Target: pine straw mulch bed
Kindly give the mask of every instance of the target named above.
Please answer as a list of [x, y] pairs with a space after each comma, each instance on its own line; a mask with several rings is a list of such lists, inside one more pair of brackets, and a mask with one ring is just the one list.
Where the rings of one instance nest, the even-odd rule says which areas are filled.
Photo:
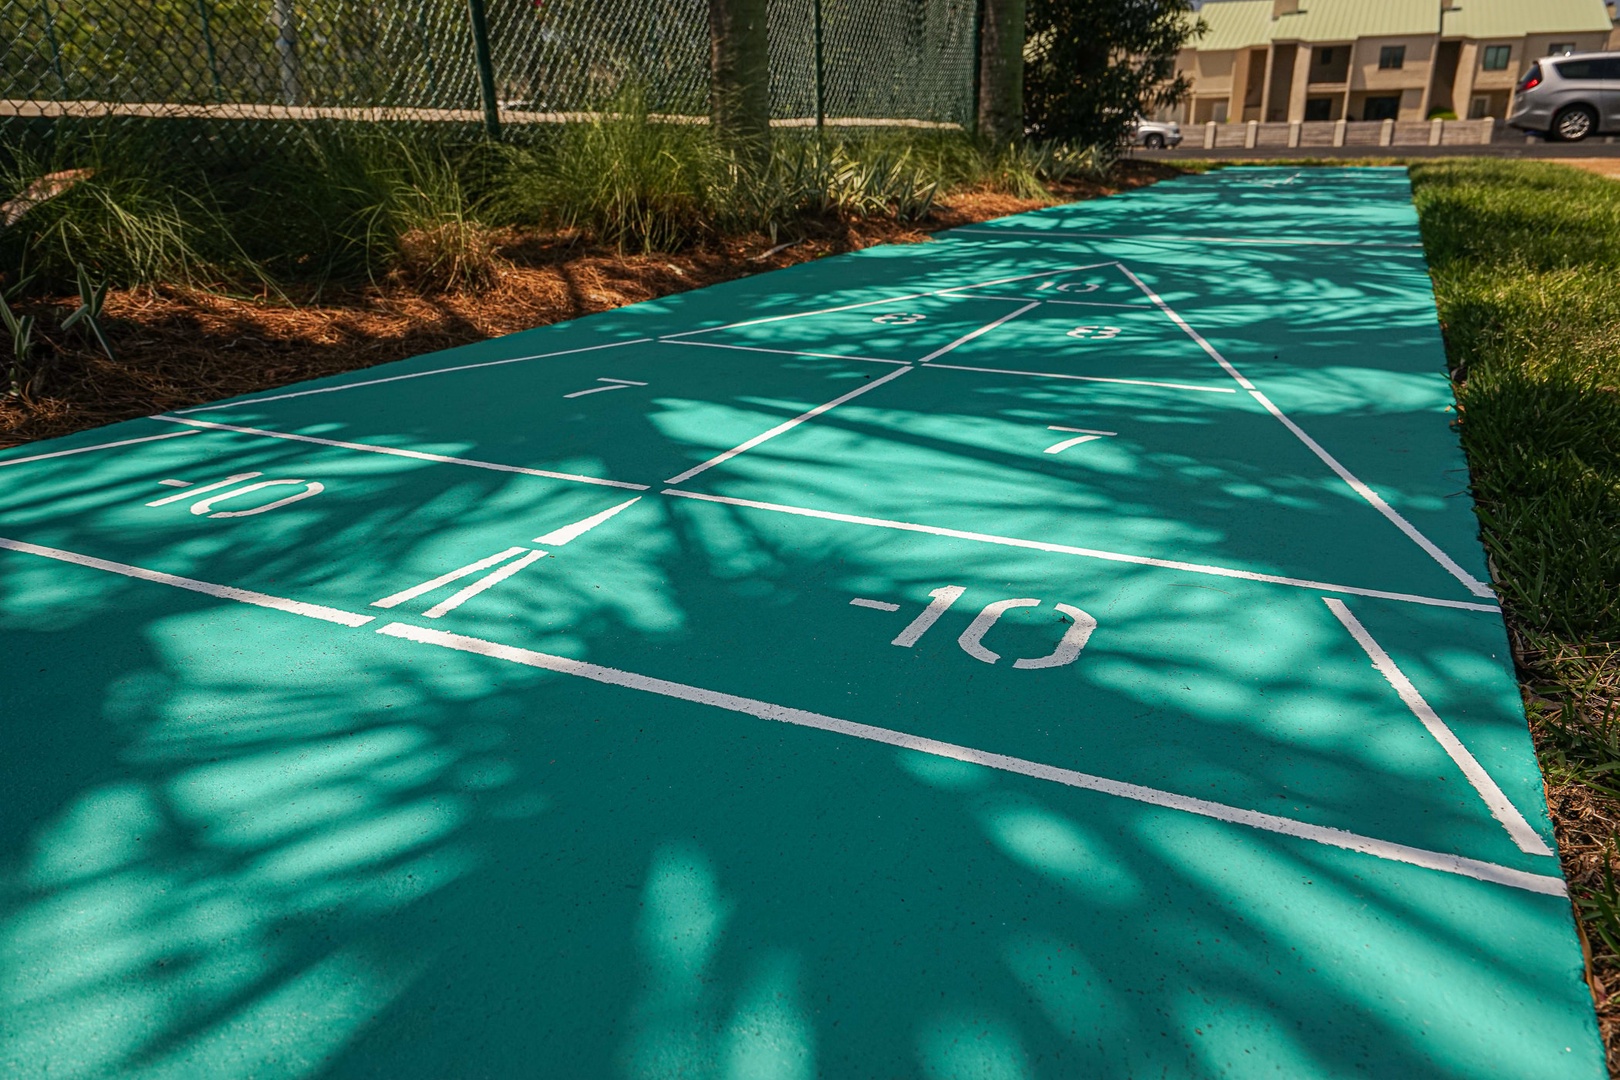
[[[307, 303], [156, 285], [110, 293], [103, 313], [119, 357], [117, 363], [76, 341], [36, 330], [56, 355], [43, 391], [24, 400], [0, 398], [0, 448], [63, 435], [97, 426], [399, 360], [878, 244], [924, 242], [932, 232], [1037, 208], [1048, 203], [992, 193], [965, 193], [943, 198], [925, 222], [904, 223], [882, 218], [831, 218], [806, 224], [796, 244], [779, 249], [765, 236], [732, 237], [676, 254], [626, 255], [563, 235], [503, 235], [499, 250], [504, 265], [494, 288], [477, 292], [428, 294], [399, 279], [326, 295]], [[1620, 833], [1620, 804], [1579, 781], [1547, 782], [1547, 795], [1565, 873], [1576, 893], [1599, 889], [1611, 838]], [[1583, 933], [1588, 974], [1614, 1076], [1620, 1077], [1620, 956]], [[1071, 183], [1053, 189], [1058, 200], [1081, 199], [1137, 188], [1182, 173], [1172, 165], [1127, 160], [1107, 183]], [[46, 327], [63, 301], [48, 300], [25, 306]], [[1531, 728], [1544, 755], [1552, 743], [1543, 722]], [[1547, 706], [1527, 691], [1533, 716]]]
[[[119, 357], [115, 363], [80, 341], [53, 331], [66, 300], [49, 299], [20, 306], [20, 312], [37, 314], [36, 337], [52, 361], [41, 388], [24, 399], [0, 398], [0, 448], [160, 412], [382, 364], [879, 244], [927, 241], [930, 232], [1038, 208], [1049, 202], [981, 192], [944, 197], [924, 222], [899, 222], [886, 218], [828, 218], [806, 223], [792, 245], [779, 248], [765, 235], [721, 239], [680, 253], [627, 255], [562, 234], [501, 233], [496, 249], [502, 266], [493, 288], [459, 293], [429, 293], [398, 277], [299, 303], [174, 286], [154, 286], [111, 292], [102, 318]], [[1181, 171], [1156, 163], [1122, 162], [1108, 183], [1070, 183], [1053, 190], [1058, 199], [1080, 199], [1143, 186]]]

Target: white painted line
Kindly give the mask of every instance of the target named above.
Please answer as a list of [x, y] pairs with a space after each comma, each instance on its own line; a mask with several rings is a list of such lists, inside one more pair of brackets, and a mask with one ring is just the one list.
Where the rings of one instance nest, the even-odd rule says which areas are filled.
[[1161, 790], [820, 714], [539, 652], [406, 624], [391, 623], [377, 629], [378, 634], [499, 660], [738, 713], [958, 761], [1339, 848], [1388, 860], [1552, 896], [1567, 895], [1561, 877], [1528, 872], [1443, 852], [1436, 852]]
[[1114, 263], [1110, 260], [1091, 264], [1071, 265], [1053, 269], [1011, 276], [937, 290], [933, 295], [948, 295], [967, 290], [978, 289], [1054, 276], [1084, 270], [1108, 266]]
[[333, 386], [259, 397], [221, 404], [212, 404], [173, 411], [173, 415], [188, 415], [192, 413], [234, 408], [313, 395], [338, 392], [431, 376], [532, 361], [651, 342], [651, 337], [631, 340], [492, 361], [460, 365]]
[[613, 384], [562, 395], [566, 399], [570, 399], [597, 393], [634, 387], [646, 387], [649, 383], [606, 377], [599, 377], [595, 381], [599, 383]]
[[887, 612], [894, 612], [900, 610], [900, 604], [863, 598], [854, 598], [849, 601], [849, 605]]
[[629, 389], [628, 385], [607, 385], [562, 395], [566, 399], [572, 399], [597, 393], [618, 390]]
[[902, 647], [912, 647], [954, 603], [965, 591], [965, 587], [951, 586], [938, 588], [930, 592], [931, 602], [890, 644]]
[[1037, 237], [1050, 240], [1077, 239], [1097, 239], [1179, 243], [1184, 242], [1244, 245], [1283, 246], [1379, 247], [1386, 248], [1421, 249], [1421, 243], [1351, 240], [1331, 240], [1296, 238], [1249, 238], [1138, 233], [1126, 234], [1093, 233], [1058, 229], [1046, 230], [981, 229], [962, 227], [938, 235], [948, 239], [959, 234], [1002, 236]]
[[948, 295], [960, 291], [1034, 279], [1116, 264], [1112, 260], [1091, 264], [1065, 266], [1043, 271], [1007, 277], [941, 289], [895, 296], [802, 312], [756, 318], [718, 326], [660, 336], [659, 341], [670, 342], [676, 339], [742, 327], [861, 309], [882, 304], [899, 303], [915, 299]]
[[1035, 300], [1016, 310], [997, 319], [992, 322], [973, 331], [921, 358], [917, 363], [927, 363], [954, 350], [960, 346], [985, 334], [1029, 311], [1041, 305], [1042, 301]]
[[909, 361], [878, 358], [864, 356], [778, 349], [700, 341], [673, 340], [663, 339], [658, 343], [668, 345], [693, 346], [782, 355], [882, 363], [894, 365], [909, 365]]
[[1035, 299], [1047, 304], [1055, 304], [1067, 306], [1076, 306], [1117, 308], [1137, 310], [1146, 312], [1154, 310], [1150, 304], [1140, 304], [1094, 301], [1064, 300], [1041, 297], [1019, 297], [1019, 299]]
[[1048, 430], [1064, 432], [1084, 434], [1098, 436], [1117, 436], [1117, 432], [1088, 429], [1083, 429], [1061, 426], [1049, 425]]
[[1044, 450], [1044, 454], [1058, 454], [1071, 447], [1092, 441], [1096, 441], [1105, 436], [1101, 434], [1086, 434], [1060, 442], [1049, 447]]
[[1283, 179], [1275, 180], [1255, 180], [1251, 181], [1243, 180], [1236, 181], [1234, 186], [1254, 186], [1270, 188], [1295, 184], [1302, 174], [1296, 172]]
[[480, 593], [490, 588], [546, 555], [545, 550], [534, 550], [518, 559], [504, 565], [424, 612], [426, 618], [438, 618], [460, 606]]
[[[186, 488], [191, 486], [193, 482], [176, 479], [164, 479], [157, 482], [161, 485], [178, 488]], [[200, 434], [200, 432], [194, 432], [191, 434]], [[178, 434], [188, 434], [186, 433], [175, 433]]]
[[897, 370], [859, 386], [849, 392], [780, 424], [709, 460], [664, 481], [669, 484], [679, 484], [708, 470], [846, 402], [905, 374], [914, 369], [908, 366]]
[[533, 543], [554, 546], [566, 544], [613, 517], [638, 501], [642, 496], [638, 496], [574, 523], [561, 527], [534, 539]]
[[937, 291], [908, 294], [802, 312], [756, 318], [712, 327], [660, 336], [659, 340], [664, 343], [675, 343], [679, 339], [696, 335], [776, 322], [859, 309], [890, 303], [899, 303], [935, 295]]
[[1529, 854], [1550, 856], [1554, 853], [1542, 837], [1536, 832], [1490, 776], [1427, 702], [1416, 688], [1342, 601], [1332, 598], [1323, 598], [1330, 611], [1350, 633], [1370, 659], [1374, 668], [1390, 683], [1402, 700], [1456, 764], [1496, 818], [1520, 849]]
[[1154, 311], [1151, 304], [1072, 300], [1061, 300], [1043, 296], [1039, 297], [1025, 294], [979, 293], [964, 291], [961, 287], [940, 292], [936, 295], [953, 299], [1013, 302], [1035, 300], [1043, 303], [1060, 305], [1135, 309], [1139, 311]]
[[1244, 376], [1215, 348], [1137, 276], [1122, 264], [1116, 264], [1119, 270], [1135, 284], [1149, 299], [1155, 305], [1185, 332], [1243, 388], [1251, 391], [1255, 389], [1254, 385]]
[[150, 419], [202, 428], [305, 443], [455, 465], [632, 490], [648, 490], [649, 486], [580, 475], [533, 469], [477, 460], [460, 458], [386, 446], [324, 439], [311, 436], [187, 419], [166, 415], [154, 415]]
[[0, 468], [108, 449], [193, 435], [198, 432], [175, 432], [166, 434], [123, 440], [119, 441], [4, 460], [0, 460]]
[[[200, 495], [206, 492], [213, 491], [247, 480], [264, 475], [256, 471], [231, 475], [222, 480], [193, 489], [190, 485], [182, 481], [169, 485], [185, 487], [187, 490], [146, 503], [146, 507], [157, 507]], [[161, 483], [169, 484], [168, 480]]]
[[1350, 487], [1476, 596], [1494, 598], [1495, 594], [1490, 586], [1471, 575], [1392, 507], [1377, 493], [1353, 474], [1280, 410], [1262, 393], [1256, 390], [1250, 394], [1287, 428]]
[[515, 546], [444, 574], [422, 583], [374, 602], [370, 606], [386, 609], [392, 608], [508, 559], [527, 550], [523, 547]]
[[170, 586], [215, 597], [273, 609], [351, 627], [358, 627], [374, 621], [374, 617], [347, 612], [319, 605], [296, 601], [231, 586], [220, 585], [57, 549], [4, 538], [0, 538], [0, 549], [15, 551], [100, 570], [131, 578]]
[[1145, 565], [1206, 575], [1290, 586], [1315, 591], [1370, 597], [1459, 610], [1499, 613], [1499, 606], [1333, 584], [1209, 565], [1153, 558], [1079, 547], [826, 511], [665, 488], [662, 494], [753, 509], [993, 544], [1137, 565]]
[[1227, 387], [1217, 387], [1131, 379], [1085, 376], [1069, 374], [980, 367], [937, 363], [930, 363], [929, 370], [941, 369], [1059, 379], [1139, 386], [1186, 391], [1235, 394], [1237, 390]]
[[1219, 352], [1136, 275], [1122, 264], [1116, 264], [1121, 272], [1140, 288], [1148, 298], [1200, 345], [1241, 386], [1362, 498], [1412, 540], [1473, 594], [1485, 598], [1495, 598], [1490, 586], [1471, 575], [1392, 507], [1368, 485], [1361, 481], [1275, 405], [1247, 379]]

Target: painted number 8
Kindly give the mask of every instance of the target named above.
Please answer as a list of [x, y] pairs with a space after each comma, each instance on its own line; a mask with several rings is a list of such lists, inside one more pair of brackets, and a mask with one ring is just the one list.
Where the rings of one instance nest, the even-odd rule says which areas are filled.
[[1122, 328], [1111, 326], [1099, 326], [1094, 325], [1078, 327], [1068, 332], [1066, 336], [1073, 338], [1098, 340], [1114, 338], [1122, 332]]
[[887, 325], [910, 325], [925, 320], [926, 315], [918, 313], [891, 313], [874, 317], [872, 322]]

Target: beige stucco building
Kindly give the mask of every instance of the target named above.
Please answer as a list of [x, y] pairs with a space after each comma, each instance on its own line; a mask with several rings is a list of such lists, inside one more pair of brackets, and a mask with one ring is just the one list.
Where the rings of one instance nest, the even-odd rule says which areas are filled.
[[1505, 117], [1517, 79], [1535, 58], [1562, 52], [1605, 49], [1613, 24], [1604, 0], [1208, 0], [1198, 12], [1210, 29], [1179, 55], [1177, 65], [1193, 88], [1179, 112], [1183, 121], [1421, 120], [1449, 111], [1461, 118]]

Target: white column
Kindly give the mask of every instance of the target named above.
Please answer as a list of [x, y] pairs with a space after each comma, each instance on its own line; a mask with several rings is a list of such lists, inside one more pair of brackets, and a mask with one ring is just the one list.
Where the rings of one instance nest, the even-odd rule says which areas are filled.
[[1263, 78], [1259, 120], [1264, 123], [1269, 117], [1269, 108], [1271, 97], [1276, 48], [1276, 44], [1268, 44]]
[[1291, 122], [1304, 122], [1309, 83], [1309, 73], [1314, 54], [1312, 46], [1302, 43], [1297, 46], [1288, 104], [1287, 119]]

